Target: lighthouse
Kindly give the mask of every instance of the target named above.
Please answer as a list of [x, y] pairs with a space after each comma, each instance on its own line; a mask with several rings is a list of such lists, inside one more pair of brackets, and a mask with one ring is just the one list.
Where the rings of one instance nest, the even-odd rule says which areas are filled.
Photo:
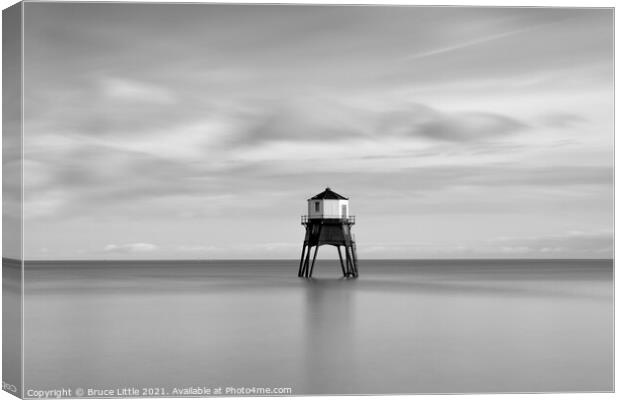
[[[355, 239], [350, 229], [355, 223], [355, 217], [349, 214], [349, 199], [333, 191], [328, 186], [324, 191], [307, 200], [308, 204], [308, 214], [301, 217], [301, 223], [306, 230], [299, 267], [298, 276], [307, 278], [312, 277], [314, 266], [317, 256], [318, 250], [321, 245], [331, 245], [337, 247], [342, 272], [344, 277], [358, 277], [358, 271]], [[314, 248], [314, 253], [310, 261], [312, 249]], [[344, 259], [341, 252], [344, 251]]]

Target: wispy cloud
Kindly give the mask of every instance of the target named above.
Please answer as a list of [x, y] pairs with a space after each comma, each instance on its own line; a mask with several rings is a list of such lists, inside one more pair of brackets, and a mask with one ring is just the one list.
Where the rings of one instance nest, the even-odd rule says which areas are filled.
[[530, 27], [521, 29], [517, 29], [500, 33], [482, 36], [471, 40], [460, 42], [456, 44], [445, 46], [413, 54], [405, 58], [407, 60], [413, 60], [430, 57], [450, 52], [461, 50], [465, 50], [470, 47], [479, 45], [505, 38], [511, 36], [530, 31], [536, 28]]
[[476, 142], [483, 141], [488, 138], [492, 138], [496, 140], [502, 139], [504, 135], [516, 132], [527, 128], [526, 124], [510, 117], [498, 114], [486, 112], [474, 112], [444, 113], [434, 110], [430, 110], [421, 118], [410, 118], [409, 122], [400, 128], [408, 131], [409, 135], [415, 136], [417, 135], [426, 137], [433, 140], [445, 141], [472, 141]]
[[104, 95], [108, 97], [111, 101], [129, 102], [134, 103], [150, 102], [161, 103], [170, 105], [174, 104], [175, 99], [172, 93], [168, 90], [162, 87], [134, 80], [114, 78], [107, 78], [100, 81], [101, 89]]
[[113, 244], [109, 244], [104, 247], [103, 251], [110, 253], [130, 254], [141, 253], [149, 253], [158, 250], [158, 246], [150, 243], [131, 243], [127, 244], [119, 244], [121, 245]]
[[579, 114], [575, 114], [554, 112], [555, 113], [550, 113], [540, 117], [540, 121], [546, 126], [554, 128], [574, 128], [580, 125], [585, 124], [589, 121]]

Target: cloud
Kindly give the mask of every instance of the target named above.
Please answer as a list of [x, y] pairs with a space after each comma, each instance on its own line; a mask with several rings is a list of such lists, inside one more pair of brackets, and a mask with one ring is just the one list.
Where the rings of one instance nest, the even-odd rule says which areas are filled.
[[613, 185], [613, 168], [606, 166], [578, 166], [566, 165], [544, 166], [522, 166], [499, 163], [480, 166], [439, 167], [411, 168], [410, 173], [416, 176], [420, 185], [432, 184], [436, 187], [458, 185], [485, 187], [509, 186], [516, 187], [526, 186], [533, 187], [551, 187], [591, 185]]
[[[166, 215], [178, 204], [176, 215], [209, 215], [226, 210], [255, 210], [276, 197], [281, 201], [307, 196], [304, 190], [332, 185], [345, 188], [350, 194], [362, 197], [388, 196], [394, 201], [406, 194], [417, 198], [441, 191], [462, 188], [477, 188], [489, 190], [521, 188], [531, 196], [550, 197], [549, 188], [561, 188], [570, 192], [577, 186], [595, 188], [611, 187], [613, 180], [613, 167], [603, 165], [573, 165], [564, 163], [556, 165], [533, 165], [514, 162], [485, 161], [477, 143], [472, 148], [459, 144], [457, 155], [449, 155], [440, 162], [436, 161], [447, 148], [440, 147], [421, 158], [416, 151], [402, 151], [401, 156], [395, 157], [395, 151], [388, 148], [381, 159], [380, 144], [370, 148], [375, 157], [369, 157], [357, 147], [353, 153], [347, 144], [343, 144], [342, 153], [330, 154], [303, 150], [299, 159], [295, 154], [267, 152], [271, 159], [247, 160], [216, 159], [195, 160], [168, 158], [108, 146], [90, 145], [38, 156], [36, 162], [28, 161], [26, 165], [29, 178], [26, 183], [25, 213], [28, 218], [89, 215], [105, 212], [157, 215]], [[504, 150], [493, 147], [492, 157], [505, 156]], [[529, 147], [505, 150], [528, 152]], [[277, 211], [266, 206], [261, 214]], [[421, 209], [427, 210], [426, 204], [416, 204]], [[479, 165], [469, 162], [474, 156]], [[438, 209], [447, 201], [432, 206]], [[462, 207], [468, 199], [460, 198]], [[374, 191], [364, 190], [371, 184]], [[342, 158], [341, 154], [348, 155], [348, 159]], [[456, 205], [457, 198], [450, 202]], [[486, 196], [481, 202], [490, 200]]]
[[508, 135], [527, 129], [528, 125], [518, 119], [497, 113], [479, 111], [457, 112], [446, 112], [424, 104], [404, 101], [379, 106], [372, 104], [361, 105], [344, 100], [331, 98], [315, 98], [271, 106], [255, 117], [252, 126], [228, 144], [233, 147], [244, 146], [253, 146], [275, 142], [288, 143], [330, 142], [373, 141], [392, 139], [420, 139], [441, 142], [481, 142], [491, 139], [500, 141]]
[[519, 29], [480, 37], [467, 41], [443, 47], [439, 47], [434, 49], [421, 52], [406, 57], [407, 60], [415, 60], [451, 52], [466, 49], [470, 47], [475, 46], [502, 39], [506, 37], [530, 31], [533, 27], [526, 27], [528, 28]]
[[[395, 129], [404, 129], [408, 131], [409, 136], [425, 137], [433, 140], [462, 142], [471, 141], [475, 142], [490, 139], [502, 139], [504, 136], [527, 128], [527, 124], [510, 117], [496, 113], [484, 112], [469, 112], [447, 113], [427, 108], [424, 113], [412, 113], [407, 115], [399, 114], [403, 117], [400, 122], [401, 126]], [[418, 106], [418, 110], [424, 108]], [[390, 122], [394, 124], [395, 120]]]
[[115, 253], [131, 254], [140, 253], [149, 253], [158, 250], [158, 246], [150, 243], [131, 243], [127, 244], [123, 244], [119, 245], [115, 244], [109, 244], [104, 247], [104, 252]]
[[134, 80], [108, 77], [100, 80], [101, 89], [104, 95], [114, 101], [141, 102], [150, 102], [168, 104], [174, 103], [175, 99], [171, 92], [161, 87], [151, 84]]
[[505, 237], [496, 239], [489, 242], [490, 246], [489, 251], [495, 249], [500, 253], [524, 256], [535, 258], [540, 257], [551, 257], [555, 256], [567, 258], [573, 257], [578, 258], [582, 257], [586, 258], [599, 257], [611, 258], [613, 255], [613, 233], [609, 232], [592, 232], [571, 231], [563, 233], [552, 235], [515, 238], [511, 237]]
[[572, 231], [549, 235], [517, 237], [501, 237], [483, 240], [464, 238], [457, 242], [436, 242], [429, 240], [410, 243], [365, 243], [357, 249], [361, 257], [375, 258], [384, 254], [390, 254], [392, 258], [407, 257], [468, 258], [594, 258], [613, 258], [613, 234], [609, 232], [586, 232]]
[[278, 259], [287, 258], [292, 258], [297, 256], [301, 246], [300, 242], [267, 242], [263, 243], [239, 243], [229, 244], [218, 246], [197, 244], [188, 244], [173, 246], [167, 254], [178, 254], [182, 257], [185, 256], [200, 257], [216, 259], [236, 259], [252, 258], [254, 254], [259, 253], [264, 254], [266, 258]]
[[352, 109], [336, 99], [324, 98], [317, 98], [311, 99], [306, 99], [281, 103], [269, 104], [255, 117], [251, 127], [230, 144], [236, 146], [253, 146], [260, 144], [274, 142], [291, 142], [295, 143], [328, 141], [332, 142], [363, 137], [363, 131], [361, 115], [360, 110]]
[[572, 128], [581, 125], [589, 121], [582, 116], [577, 114], [557, 112], [553, 112], [542, 116], [539, 119], [543, 125], [550, 127], [557, 128]]
[[214, 251], [218, 251], [218, 247], [210, 245], [189, 244], [187, 245], [180, 245], [176, 246], [174, 250], [183, 253], [198, 253], [196, 254], [204, 253], [208, 254]]

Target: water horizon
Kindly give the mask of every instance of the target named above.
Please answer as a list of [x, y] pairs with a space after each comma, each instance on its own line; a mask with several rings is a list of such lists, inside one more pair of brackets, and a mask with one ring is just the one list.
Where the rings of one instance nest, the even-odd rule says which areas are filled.
[[[168, 258], [140, 259], [116, 259], [112, 258], [106, 259], [28, 259], [23, 260], [9, 257], [4, 257], [1, 259], [13, 262], [35, 263], [74, 262], [161, 262], [180, 261], [197, 262], [201, 261], [210, 262], [243, 261], [289, 261], [299, 263], [299, 259], [291, 258]], [[359, 261], [458, 261], [588, 261], [592, 260], [607, 261], [615, 262], [615, 257], [591, 258], [531, 258], [527, 257], [521, 258], [458, 258], [359, 258]], [[321, 259], [327, 261], [338, 261], [338, 258], [322, 257]]]

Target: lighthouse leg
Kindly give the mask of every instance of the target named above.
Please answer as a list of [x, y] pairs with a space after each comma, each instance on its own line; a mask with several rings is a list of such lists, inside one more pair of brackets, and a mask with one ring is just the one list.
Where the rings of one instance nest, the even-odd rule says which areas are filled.
[[354, 276], [358, 278], [359, 274], [357, 262], [357, 256], [355, 246], [356, 245], [352, 244], [351, 247], [352, 258], [354, 270]]
[[318, 244], [315, 248], [315, 250], [311, 266], [310, 268], [308, 277], [312, 277], [312, 275], [316, 259], [319, 247], [319, 245]]
[[340, 246], [337, 246], [338, 253], [341, 267], [343, 275], [344, 276], [346, 277], [346, 272], [345, 267], [343, 261], [342, 254], [340, 248]]
[[[306, 259], [305, 272], [305, 276], [306, 278], [310, 277], [310, 272], [311, 254], [311, 248], [309, 248], [307, 254]], [[315, 253], [316, 251], [316, 244], [315, 246]]]
[[355, 276], [355, 272], [352, 258], [350, 252], [349, 246], [345, 244], [345, 250], [347, 262], [347, 276]]
[[302, 248], [302, 250], [298, 273], [298, 277], [302, 277], [303, 268], [305, 252], [306, 252], [306, 248], [307, 246], [305, 242]]
[[305, 257], [303, 264], [302, 271], [302, 277], [307, 277], [309, 265], [309, 260], [312, 249], [312, 245], [308, 245]]
[[347, 254], [349, 261], [349, 266], [350, 276], [355, 276], [355, 272], [354, 268], [353, 259], [350, 247], [350, 245], [347, 245], [346, 248]]
[[349, 255], [348, 253], [346, 244], [344, 245], [345, 259], [345, 277], [348, 277], [350, 273], [350, 266]]

